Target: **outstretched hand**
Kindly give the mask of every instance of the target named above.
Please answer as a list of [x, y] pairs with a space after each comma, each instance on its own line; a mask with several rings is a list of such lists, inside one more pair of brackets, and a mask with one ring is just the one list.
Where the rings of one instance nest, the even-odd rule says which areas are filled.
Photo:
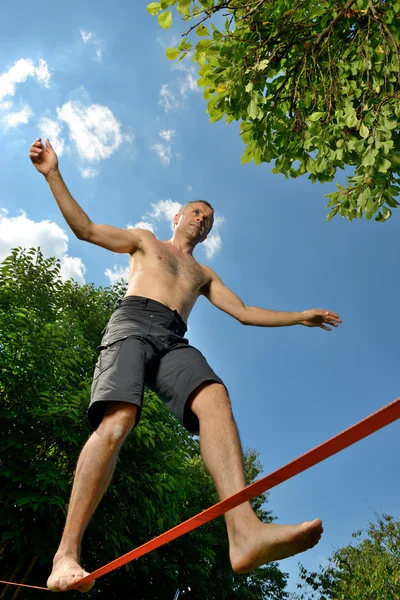
[[47, 138], [44, 145], [40, 137], [31, 145], [29, 156], [33, 164], [38, 171], [46, 177], [52, 171], [58, 170], [58, 158], [48, 139]]
[[342, 322], [338, 315], [334, 312], [321, 309], [303, 310], [301, 324], [308, 327], [319, 327], [327, 331], [331, 331], [331, 327], [337, 327], [339, 323], [343, 323]]

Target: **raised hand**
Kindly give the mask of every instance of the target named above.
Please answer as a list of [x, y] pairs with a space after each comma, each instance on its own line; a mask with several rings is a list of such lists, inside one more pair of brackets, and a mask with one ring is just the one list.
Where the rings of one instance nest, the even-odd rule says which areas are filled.
[[327, 331], [331, 331], [331, 327], [337, 327], [339, 323], [343, 323], [342, 322], [338, 315], [334, 312], [321, 309], [314, 309], [310, 310], [306, 310], [302, 312], [303, 318], [301, 321], [301, 324], [308, 327], [319, 327]]
[[58, 168], [58, 158], [48, 139], [47, 138], [44, 145], [40, 137], [31, 145], [29, 156], [33, 164], [38, 171], [46, 177], [52, 171], [56, 171]]

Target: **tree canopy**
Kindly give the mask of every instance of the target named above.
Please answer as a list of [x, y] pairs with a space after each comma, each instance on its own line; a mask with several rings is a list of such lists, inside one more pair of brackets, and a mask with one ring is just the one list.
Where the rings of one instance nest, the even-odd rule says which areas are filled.
[[[15, 249], [0, 267], [0, 579], [43, 586], [51, 570], [51, 563], [61, 535], [78, 453], [91, 432], [86, 417], [92, 376], [101, 334], [117, 300], [124, 292], [122, 285], [103, 288], [61, 280], [59, 263], [36, 250]], [[214, 486], [201, 461], [198, 440], [188, 434], [154, 394], [146, 392], [141, 421], [122, 449], [115, 477], [85, 535], [82, 556], [85, 569], [92, 571], [217, 502]], [[99, 580], [87, 598], [172, 600], [178, 587], [192, 600], [224, 600], [266, 598], [284, 600], [287, 577], [274, 562], [246, 576], [234, 574], [230, 566], [224, 520], [220, 518]], [[41, 599], [44, 592], [5, 587], [0, 592], [1, 600], [15, 600], [19, 596]], [[245, 458], [247, 480], [250, 484], [262, 470], [255, 451], [247, 450]], [[265, 506], [267, 494], [253, 501], [256, 511], [265, 521], [273, 518]]]
[[376, 521], [370, 523], [365, 536], [361, 530], [352, 535], [357, 544], [350, 544], [336, 551], [329, 560], [328, 566], [321, 568], [319, 572], [309, 573], [304, 567], [300, 567], [300, 573], [302, 581], [300, 585], [301, 593], [295, 595], [295, 600], [398, 600], [400, 596], [400, 521], [388, 515], [376, 516]]
[[328, 194], [329, 219], [338, 214], [350, 220], [364, 217], [383, 222], [390, 217], [400, 190], [400, 139], [399, 134], [400, 100], [400, 0], [266, 0], [161, 0], [147, 5], [148, 12], [157, 16], [161, 28], [171, 28], [174, 8], [186, 23], [181, 43], [175, 48], [168, 48], [166, 54], [170, 60], [181, 60], [190, 54], [199, 68], [198, 84], [203, 87], [211, 123], [225, 118], [226, 122], [240, 121], [241, 137], [246, 147], [241, 162], [274, 163], [273, 172], [294, 178], [306, 174], [312, 182], [331, 182], [339, 169], [348, 167], [347, 186], [337, 185], [337, 191]]

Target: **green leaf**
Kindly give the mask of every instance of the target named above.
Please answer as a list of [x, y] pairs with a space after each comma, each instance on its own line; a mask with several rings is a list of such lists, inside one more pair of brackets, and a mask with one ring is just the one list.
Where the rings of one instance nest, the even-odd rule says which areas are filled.
[[369, 150], [363, 159], [361, 164], [364, 166], [373, 166], [375, 163], [375, 158], [373, 154], [372, 154]]
[[180, 49], [171, 47], [166, 49], [166, 55], [169, 60], [175, 60], [180, 54]]
[[390, 161], [384, 158], [380, 157], [377, 162], [378, 170], [379, 172], [383, 173], [387, 173], [387, 172], [391, 167], [392, 165]]
[[268, 67], [270, 62], [269, 59], [265, 59], [256, 64], [256, 69], [259, 70], [264, 70]]
[[385, 221], [391, 217], [392, 215], [392, 213], [390, 209], [389, 209], [385, 206], [382, 207], [383, 218]]
[[148, 12], [152, 15], [156, 16], [161, 9], [161, 4], [158, 2], [151, 2], [146, 7]]
[[258, 115], [259, 109], [254, 99], [252, 99], [248, 106], [247, 111], [248, 116], [253, 119], [256, 119]]
[[364, 139], [368, 137], [370, 132], [369, 133], [369, 129], [362, 123], [360, 127], [360, 134]]
[[314, 122], [315, 122], [327, 116], [327, 113], [325, 112], [317, 112], [313, 113], [309, 116], [307, 118], [309, 121]]
[[254, 86], [253, 82], [251, 81], [246, 85], [245, 90], [245, 91], [249, 93], [253, 90]]
[[168, 11], [161, 13], [158, 17], [158, 22], [161, 27], [165, 29], [170, 28], [172, 25], [172, 11]]
[[196, 30], [196, 34], [200, 37], [209, 36], [210, 34], [210, 33], [207, 27], [203, 25], [200, 25]]

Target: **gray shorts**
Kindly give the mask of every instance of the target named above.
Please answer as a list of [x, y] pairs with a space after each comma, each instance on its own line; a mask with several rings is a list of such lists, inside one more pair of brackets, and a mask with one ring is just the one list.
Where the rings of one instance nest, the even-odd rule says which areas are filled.
[[138, 405], [137, 424], [140, 418], [144, 387], [148, 388], [158, 395], [189, 432], [199, 434], [199, 420], [187, 406], [191, 394], [204, 382], [214, 382], [223, 383], [208, 364], [204, 356], [184, 338], [187, 328], [183, 320], [177, 312], [158, 302], [147, 298], [136, 296], [128, 296], [119, 302], [107, 326], [99, 347], [100, 352], [95, 369], [91, 393], [91, 400], [88, 410], [88, 419], [93, 428], [97, 428], [102, 418], [106, 404], [117, 400]]

